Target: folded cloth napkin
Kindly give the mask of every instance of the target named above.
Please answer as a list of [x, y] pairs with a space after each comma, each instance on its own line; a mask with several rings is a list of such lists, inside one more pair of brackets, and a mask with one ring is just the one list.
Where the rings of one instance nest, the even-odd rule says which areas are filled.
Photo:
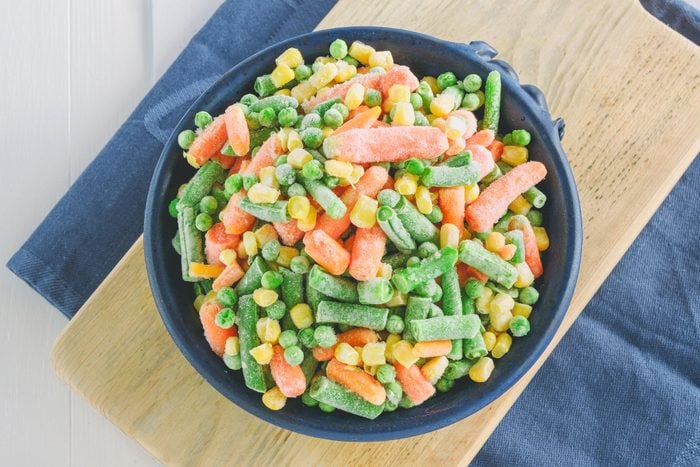
[[[474, 465], [662, 465], [700, 465], [700, 351], [700, 294], [697, 289], [700, 265], [696, 219], [700, 218], [700, 161], [696, 160], [475, 459]], [[142, 232], [142, 213], [151, 172], [166, 138], [190, 103], [234, 63], [283, 38], [312, 30], [332, 6], [333, 1], [267, 1], [264, 19], [255, 0], [227, 1], [201, 30], [104, 149], [7, 265], [68, 317], [72, 316]], [[700, 42], [700, 13], [680, 1], [644, 0], [644, 7], [695, 42]], [[88, 212], [93, 220], [87, 230], [82, 222]], [[191, 82], [192, 70], [196, 69], [199, 78]]]

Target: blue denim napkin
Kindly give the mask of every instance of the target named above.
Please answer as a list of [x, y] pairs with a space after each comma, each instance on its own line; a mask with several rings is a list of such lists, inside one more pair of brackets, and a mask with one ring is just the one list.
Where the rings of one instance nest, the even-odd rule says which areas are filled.
[[[700, 160], [695, 161], [475, 459], [473, 465], [700, 465], [700, 291], [700, 254], [697, 221], [700, 217]], [[152, 170], [166, 138], [190, 103], [233, 64], [280, 39], [312, 30], [335, 3], [329, 0], [311, 2], [274, 0], [266, 2], [265, 19], [259, 13], [259, 1], [239, 0], [224, 3], [24, 245], [9, 262], [7, 266], [68, 317], [74, 314], [142, 232], [142, 213]], [[646, 0], [641, 3], [655, 16], [698, 44], [700, 40], [700, 13], [681, 1]], [[88, 212], [91, 219], [89, 231], [80, 229]], [[193, 68], [199, 78], [192, 79]]]

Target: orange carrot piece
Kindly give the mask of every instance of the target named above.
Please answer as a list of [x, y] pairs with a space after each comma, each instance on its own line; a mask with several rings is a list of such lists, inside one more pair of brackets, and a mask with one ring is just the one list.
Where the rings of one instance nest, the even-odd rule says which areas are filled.
[[449, 354], [452, 348], [452, 342], [449, 340], [438, 340], [434, 341], [424, 341], [416, 343], [413, 348], [413, 352], [417, 357], [426, 358], [442, 356]]
[[496, 161], [500, 160], [503, 153], [504, 148], [504, 144], [498, 140], [494, 140], [491, 144], [487, 146], [487, 148], [491, 153], [494, 160], [495, 161]]
[[378, 120], [374, 122], [373, 121], [372, 128], [383, 128], [390, 127], [391, 125], [381, 120]]
[[495, 139], [495, 135], [492, 129], [485, 129], [477, 132], [466, 140], [466, 146], [477, 144], [482, 146], [487, 147], [492, 144]]
[[239, 208], [239, 202], [245, 197], [245, 193], [242, 189], [239, 193], [235, 194], [230, 198], [228, 203], [222, 212], [222, 216], [221, 218], [225, 228], [226, 233], [231, 234], [241, 234], [249, 230], [253, 225], [255, 221], [255, 217]]
[[188, 152], [194, 159], [197, 164], [202, 165], [221, 150], [227, 139], [226, 129], [223, 114], [213, 119], [213, 120], [196, 138], [190, 147]]
[[533, 229], [528, 219], [523, 216], [514, 216], [509, 223], [509, 228], [522, 231], [523, 235], [525, 254], [525, 261], [529, 267], [535, 278], [541, 277], [543, 273], [543, 268], [535, 234]]
[[371, 403], [377, 405], [383, 404], [386, 399], [386, 392], [382, 384], [378, 382], [375, 378], [357, 367], [347, 365], [334, 358], [327, 364], [326, 371], [326, 376], [330, 379], [342, 385]]
[[346, 239], [343, 243], [344, 248], [349, 251], [351, 252], [351, 263], [352, 261], [352, 251], [355, 240], [356, 235], [352, 235]]
[[371, 108], [363, 104], [362, 104], [356, 108], [349, 111], [348, 115], [348, 119], [352, 119], [357, 115], [370, 109]]
[[338, 241], [331, 237], [324, 230], [314, 230], [305, 234], [303, 241], [306, 253], [330, 273], [334, 275], [342, 275], [347, 269], [350, 262], [350, 254]]
[[472, 145], [470, 146], [466, 146], [466, 150], [470, 151], [472, 155], [472, 159], [480, 165], [480, 171], [479, 180], [483, 179], [486, 176], [493, 170], [495, 163], [492, 155], [490, 151], [483, 146], [479, 145]]
[[226, 287], [230, 287], [241, 279], [245, 273], [236, 260], [234, 262], [224, 268], [222, 272], [217, 276], [212, 285], [213, 290], [218, 292], [221, 288]]
[[240, 172], [242, 176], [252, 174], [259, 175], [260, 168], [272, 166], [277, 158], [283, 151], [280, 139], [274, 132], [262, 145], [248, 166], [241, 170]]
[[224, 270], [224, 266], [220, 265], [216, 265], [206, 264], [195, 262], [191, 262], [189, 266], [189, 276], [205, 279], [215, 278], [221, 274]]
[[[358, 281], [365, 281], [370, 279], [376, 277], [381, 265], [386, 245], [386, 235], [376, 223], [372, 228], [358, 228], [355, 235], [355, 239], [353, 243], [349, 271], [350, 275]], [[464, 188], [460, 191], [464, 192]]]
[[231, 168], [228, 173], [228, 176], [232, 175], [241, 171], [245, 163], [245, 165], [246, 165], [250, 163], [250, 159], [247, 157], [234, 157], [235, 161], [233, 166]]
[[336, 135], [355, 128], [371, 128], [378, 118], [381, 113], [381, 108], [377, 106], [357, 114], [352, 118], [348, 120], [335, 130], [331, 135]]
[[496, 180], [483, 190], [477, 199], [466, 208], [466, 217], [469, 227], [473, 231], [481, 232], [490, 229], [506, 211], [508, 207], [520, 194], [541, 181], [545, 177], [547, 172], [546, 168], [542, 163], [535, 161], [530, 161], [515, 167], [503, 176]]
[[472, 266], [466, 265], [466, 275], [467, 281], [469, 278], [473, 278], [483, 283], [486, 283], [488, 279], [488, 276]]
[[464, 229], [465, 207], [466, 205], [465, 190], [463, 186], [457, 186], [453, 187], [440, 188], [439, 195], [438, 202], [443, 214], [442, 225], [449, 223], [453, 224], [459, 228], [460, 234]]
[[230, 328], [224, 329], [218, 326], [215, 321], [216, 316], [223, 307], [214, 300], [208, 300], [201, 305], [199, 312], [200, 321], [204, 330], [204, 336], [214, 352], [219, 356], [223, 356], [225, 348], [226, 340], [230, 337], [237, 335], [236, 326]]
[[248, 125], [244, 114], [240, 107], [231, 104], [226, 110], [224, 116], [226, 127], [228, 141], [235, 154], [238, 156], [242, 156], [248, 153], [250, 142], [250, 135]]
[[238, 158], [233, 156], [228, 156], [220, 152], [211, 157], [211, 159], [220, 163], [224, 169], [229, 169], [233, 167], [237, 162]]
[[394, 364], [396, 372], [396, 377], [407, 396], [415, 405], [419, 405], [429, 398], [435, 393], [435, 389], [421, 372], [419, 367], [414, 364], [410, 368], [406, 368], [398, 362]]
[[211, 227], [207, 232], [205, 236], [205, 251], [207, 262], [208, 264], [217, 265], [223, 265], [219, 258], [221, 251], [228, 249], [235, 249], [240, 242], [240, 236], [228, 234], [225, 231], [225, 227], [222, 222], [218, 222]]
[[273, 222], [272, 224], [274, 228], [278, 234], [282, 243], [287, 246], [293, 246], [303, 238], [304, 232], [300, 230], [297, 225], [297, 220], [293, 219], [290, 221], [285, 223], [279, 222]]
[[[337, 335], [337, 340], [336, 345], [340, 343], [346, 343], [354, 347], [362, 347], [369, 343], [375, 343], [379, 341], [379, 337], [376, 332], [367, 328], [354, 328]], [[334, 346], [328, 348], [324, 348], [317, 346], [312, 349], [313, 356], [318, 361], [327, 361], [334, 357], [335, 344]]]
[[296, 397], [302, 395], [306, 388], [306, 379], [300, 365], [290, 365], [284, 358], [284, 351], [280, 345], [273, 345], [273, 357], [270, 362], [270, 368], [272, 377], [280, 391], [287, 397]]

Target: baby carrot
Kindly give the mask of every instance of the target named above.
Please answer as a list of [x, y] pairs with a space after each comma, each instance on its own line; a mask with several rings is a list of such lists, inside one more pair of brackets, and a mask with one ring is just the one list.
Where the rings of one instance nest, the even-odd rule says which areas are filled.
[[326, 371], [326, 375], [329, 379], [338, 383], [359, 395], [371, 403], [377, 405], [383, 404], [386, 399], [386, 392], [383, 386], [372, 376], [357, 367], [347, 365], [334, 358], [327, 364]]
[[443, 214], [442, 224], [451, 223], [458, 227], [459, 231], [463, 233], [464, 227], [464, 221], [466, 201], [465, 200], [465, 190], [463, 186], [457, 186], [453, 187], [447, 187], [439, 189], [439, 195], [438, 202]]
[[358, 113], [352, 118], [348, 120], [335, 130], [331, 135], [336, 135], [355, 128], [371, 128], [373, 124], [377, 119], [381, 113], [381, 108], [378, 106], [365, 110], [364, 112]]
[[189, 276], [197, 278], [215, 278], [224, 271], [224, 266], [220, 265], [214, 265], [206, 264], [195, 262], [190, 262], [189, 269]]
[[466, 140], [465, 145], [468, 146], [476, 144], [487, 147], [494, 142], [495, 138], [494, 132], [489, 129], [485, 129], [477, 132]]
[[487, 145], [487, 148], [491, 153], [493, 157], [494, 161], [496, 161], [500, 160], [503, 153], [504, 148], [504, 144], [498, 140], [494, 140], [490, 145]]
[[287, 246], [292, 246], [302, 239], [305, 233], [299, 229], [297, 225], [297, 222], [294, 218], [290, 221], [285, 223], [281, 222], [273, 222], [272, 224], [274, 228], [277, 232], [280, 238], [282, 243]]
[[204, 330], [205, 337], [212, 349], [217, 355], [222, 356], [225, 349], [226, 340], [230, 337], [238, 335], [235, 325], [227, 329], [223, 329], [216, 324], [216, 316], [223, 307], [215, 300], [209, 300], [203, 303], [199, 311], [200, 320]]
[[265, 167], [272, 166], [277, 158], [283, 151], [280, 139], [274, 132], [262, 145], [249, 165], [240, 172], [242, 176], [253, 174], [258, 175], [261, 168]]
[[396, 371], [396, 377], [403, 389], [409, 399], [417, 406], [429, 398], [435, 393], [435, 389], [421, 372], [419, 367], [414, 364], [407, 368], [397, 362], [393, 365]]
[[284, 359], [284, 351], [280, 345], [273, 345], [273, 357], [270, 362], [270, 368], [273, 380], [284, 396], [289, 397], [296, 397], [302, 395], [306, 388], [306, 379], [300, 365], [291, 365]]
[[470, 151], [472, 155], [472, 159], [479, 164], [481, 170], [479, 176], [478, 180], [480, 180], [487, 176], [493, 169], [495, 164], [491, 152], [483, 146], [479, 145], [469, 145], [471, 146], [466, 146], [466, 150]]
[[225, 110], [224, 118], [228, 140], [231, 147], [237, 156], [242, 156], [248, 153], [250, 142], [250, 135], [245, 116], [241, 108], [235, 105], [231, 105]]
[[470, 230], [482, 232], [492, 227], [507, 210], [508, 206], [523, 192], [541, 181], [547, 173], [546, 167], [541, 162], [531, 161], [515, 167], [503, 176], [492, 183], [481, 193], [477, 199], [466, 208], [466, 217]]
[[212, 285], [213, 290], [217, 291], [224, 287], [227, 287], [231, 286], [240, 280], [244, 276], [244, 271], [238, 263], [237, 261], [233, 261], [230, 265], [225, 267], [221, 273], [217, 276]]
[[227, 234], [223, 223], [220, 222], [213, 225], [207, 232], [205, 236], [205, 251], [207, 263], [211, 265], [222, 265], [219, 256], [221, 252], [226, 249], [235, 249], [240, 242], [240, 236], [238, 235]]
[[429, 341], [417, 342], [413, 347], [413, 352], [417, 357], [426, 358], [442, 356], [449, 354], [452, 348], [452, 341], [448, 340], [439, 340], [435, 341]]
[[222, 114], [213, 120], [194, 141], [190, 147], [188, 153], [198, 165], [202, 165], [213, 156], [219, 152], [227, 140], [226, 126]]
[[248, 231], [253, 225], [256, 217], [242, 210], [239, 206], [240, 201], [246, 196], [245, 192], [242, 189], [240, 192], [233, 195], [229, 200], [228, 204], [222, 212], [221, 218], [224, 225], [226, 233], [238, 235]]
[[[367, 328], [354, 328], [336, 335], [337, 339], [336, 345], [340, 343], [346, 343], [354, 347], [362, 347], [369, 343], [375, 343], [379, 341], [379, 337], [375, 331]], [[313, 355], [316, 360], [321, 361], [327, 361], [333, 358], [335, 347], [323, 348], [319, 346], [315, 346], [313, 349]]]
[[331, 237], [323, 230], [314, 230], [305, 235], [303, 241], [306, 253], [329, 272], [334, 275], [340, 275], [345, 272], [349, 265], [350, 261], [350, 253], [336, 240]]
[[229, 169], [234, 166], [239, 158], [238, 157], [230, 156], [223, 154], [220, 152], [211, 157], [211, 160], [216, 161], [225, 169]]
[[349, 272], [352, 277], [359, 281], [364, 281], [376, 277], [381, 265], [386, 245], [386, 235], [376, 223], [372, 228], [358, 228], [355, 235], [355, 239], [352, 246], [351, 261], [349, 267]]
[[529, 267], [535, 278], [539, 278], [543, 273], [543, 268], [535, 234], [533, 229], [528, 219], [525, 216], [518, 215], [511, 217], [508, 228], [522, 230], [525, 250], [525, 261]]

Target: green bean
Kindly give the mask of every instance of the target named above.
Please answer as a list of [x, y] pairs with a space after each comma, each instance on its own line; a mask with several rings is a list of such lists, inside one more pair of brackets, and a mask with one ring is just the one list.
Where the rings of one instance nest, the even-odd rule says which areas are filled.
[[357, 394], [334, 382], [323, 376], [315, 380], [310, 389], [310, 396], [322, 403], [327, 404], [337, 409], [372, 420], [378, 417], [383, 412], [383, 405], [375, 405], [369, 402]]
[[189, 267], [192, 262], [203, 262], [204, 254], [202, 234], [196, 227], [195, 222], [196, 217], [195, 211], [192, 207], [184, 206], [178, 214], [178, 229], [180, 236], [180, 246], [181, 256], [182, 276], [183, 280], [189, 282], [196, 282], [200, 279], [191, 277], [189, 273]]
[[501, 100], [501, 77], [499, 72], [495, 70], [490, 72], [486, 80], [484, 92], [485, 93], [484, 110], [484, 116], [482, 122], [482, 129], [490, 129], [497, 134], [499, 125]]
[[357, 287], [358, 299], [361, 304], [375, 305], [387, 303], [392, 298], [394, 290], [389, 279], [378, 277], [364, 281], [358, 282]]
[[239, 208], [259, 219], [269, 222], [280, 222], [285, 223], [291, 220], [287, 210], [287, 201], [277, 201], [273, 203], [262, 203], [258, 204], [254, 203], [246, 196], [239, 202]]
[[518, 276], [518, 272], [515, 267], [501, 258], [497, 255], [487, 250], [475, 241], [465, 240], [460, 243], [459, 252], [459, 257], [462, 262], [477, 269], [486, 275], [491, 279], [507, 288], [511, 288], [515, 282]]
[[428, 241], [436, 242], [439, 235], [439, 229], [409, 201], [402, 195], [397, 204], [393, 206], [399, 219], [413, 239], [420, 243]]
[[319, 303], [316, 314], [316, 321], [319, 323], [334, 323], [345, 324], [358, 327], [364, 327], [375, 330], [383, 330], [386, 326], [389, 311], [385, 308], [381, 308], [365, 305], [333, 302], [324, 300]]
[[541, 208], [545, 205], [547, 198], [545, 194], [534, 186], [527, 190], [522, 194], [524, 198], [536, 208]]
[[417, 265], [412, 266], [393, 272], [392, 281], [399, 291], [403, 293], [408, 293], [427, 280], [434, 279], [454, 267], [457, 260], [458, 254], [457, 250], [451, 247], [446, 246], [430, 257], [424, 260]]
[[306, 294], [306, 302], [310, 307], [315, 314], [318, 308], [319, 303], [327, 298], [323, 293], [314, 288], [310, 284], [309, 277], [307, 274], [306, 281], [306, 286], [305, 290]]
[[410, 323], [414, 320], [421, 319], [425, 319], [428, 317], [432, 304], [431, 299], [413, 296], [409, 296], [407, 303], [404, 320], [405, 324], [403, 339], [413, 343], [416, 342], [411, 332], [411, 328]]
[[302, 371], [306, 379], [307, 387], [310, 383], [312, 378], [315, 374], [318, 367], [319, 363], [313, 356], [312, 352], [307, 352], [304, 357], [304, 359], [300, 365]]
[[450, 158], [446, 161], [438, 165], [441, 166], [456, 167], [460, 167], [468, 165], [473, 160], [472, 156], [471, 151], [464, 151]]
[[285, 95], [275, 95], [263, 98], [249, 105], [250, 112], [259, 112], [266, 108], [272, 108], [275, 113], [279, 113], [282, 109], [291, 108], [297, 108], [299, 104], [295, 98]]
[[475, 336], [479, 331], [482, 324], [477, 316], [473, 314], [464, 316], [459, 315], [455, 316], [445, 316], [432, 318], [412, 320], [410, 324], [412, 334], [416, 341], [450, 340], [457, 339], [469, 339]]
[[250, 350], [261, 344], [260, 340], [257, 334], [256, 325], [258, 318], [258, 307], [253, 299], [252, 295], [245, 295], [240, 297], [239, 304], [239, 320], [238, 331], [243, 375], [246, 386], [255, 391], [263, 393], [267, 390], [264, 371], [261, 365], [257, 363], [250, 353]]
[[238, 295], [251, 294], [256, 289], [261, 287], [262, 276], [268, 269], [268, 268], [264, 260], [259, 256], [255, 256], [247, 271], [238, 283], [235, 289]]
[[454, 380], [461, 378], [467, 375], [470, 369], [474, 364], [476, 362], [465, 358], [464, 360], [454, 361], [450, 362], [444, 372], [442, 377]]
[[[461, 290], [458, 275], [455, 268], [452, 268], [441, 275], [441, 283], [443, 295], [442, 298], [442, 309], [445, 316], [459, 316], [463, 314], [462, 309]], [[452, 341], [452, 348], [450, 352], [447, 356], [450, 360], [461, 360], [463, 356], [463, 342], [460, 338]]]
[[465, 294], [463, 294], [462, 299], [462, 314], [465, 315], [471, 314], [476, 312], [475, 303], [474, 299], [469, 297]]
[[504, 235], [508, 243], [515, 245], [516, 250], [513, 256], [510, 261], [515, 264], [525, 262], [525, 256], [524, 239], [522, 231], [518, 230], [513, 230], [505, 233]]
[[314, 180], [302, 177], [302, 182], [305, 188], [331, 218], [336, 219], [340, 219], [346, 214], [347, 208], [337, 195], [320, 180]]
[[486, 186], [490, 185], [491, 183], [502, 176], [503, 174], [502, 170], [501, 170], [499, 165], [495, 165], [492, 171], [483, 178], [480, 182], [481, 183]]
[[326, 111], [330, 109], [334, 105], [341, 102], [341, 99], [338, 97], [336, 97], [323, 102], [314, 107], [311, 112], [318, 114], [323, 117]]
[[479, 164], [474, 161], [471, 161], [466, 165], [454, 167], [444, 165], [428, 167], [421, 177], [421, 183], [427, 187], [450, 187], [468, 185], [478, 181], [480, 170]]
[[399, 252], [394, 254], [386, 256], [382, 259], [382, 262], [389, 265], [394, 269], [400, 268], [405, 266], [407, 261], [411, 257], [411, 253], [405, 253]]
[[419, 96], [421, 97], [422, 101], [423, 107], [426, 111], [430, 108], [430, 104], [434, 96], [432, 89], [428, 83], [421, 81], [416, 91]]
[[468, 359], [477, 359], [481, 357], [486, 356], [488, 352], [481, 332], [477, 332], [475, 336], [470, 339], [463, 339], [463, 347], [464, 357]]
[[254, 148], [260, 146], [269, 138], [272, 133], [274, 129], [272, 128], [264, 128], [258, 130], [250, 131], [250, 148]]
[[289, 309], [298, 304], [303, 302], [304, 298], [303, 293], [303, 275], [294, 272], [282, 267], [277, 270], [282, 276], [283, 279], [281, 287], [281, 298], [287, 307]]
[[262, 75], [256, 78], [254, 84], [254, 89], [261, 97], [265, 97], [270, 95], [274, 93], [277, 89], [273, 82], [270, 74], [265, 74], [267, 75]]
[[214, 184], [221, 175], [225, 172], [222, 166], [217, 162], [213, 161], [209, 161], [201, 167], [187, 184], [181, 195], [177, 206], [180, 210], [184, 207], [195, 207], [211, 190]]
[[437, 291], [440, 287], [433, 278], [418, 285], [412, 292], [418, 296], [432, 299], [438, 292]]
[[411, 252], [416, 249], [416, 244], [407, 230], [397, 216], [395, 211], [390, 207], [385, 205], [378, 208], [376, 216], [378, 225], [387, 236], [392, 243], [396, 246], [398, 250], [404, 253]]
[[353, 281], [341, 277], [335, 276], [327, 272], [317, 265], [315, 265], [310, 269], [308, 281], [311, 287], [321, 292], [327, 296], [344, 302], [353, 303], [358, 303], [358, 294], [357, 287]]

